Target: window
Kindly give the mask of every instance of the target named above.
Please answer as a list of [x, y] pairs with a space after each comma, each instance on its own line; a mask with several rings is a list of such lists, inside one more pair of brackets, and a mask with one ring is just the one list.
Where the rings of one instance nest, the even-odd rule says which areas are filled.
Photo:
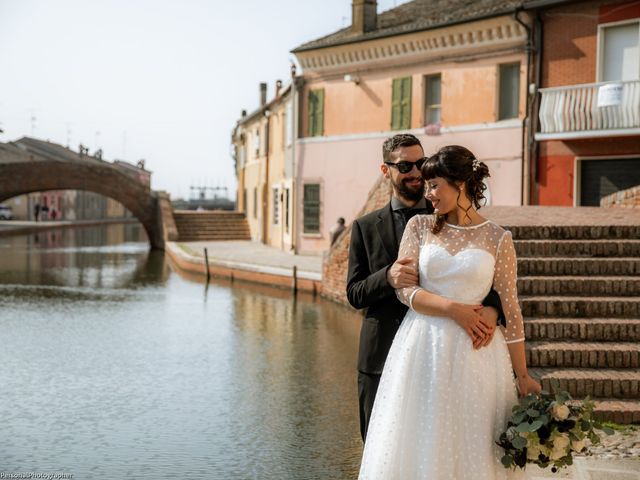
[[272, 193], [273, 203], [273, 224], [278, 226], [279, 222], [279, 190], [276, 186], [272, 189], [273, 195]]
[[425, 125], [434, 124], [439, 124], [441, 121], [441, 74], [431, 75], [425, 77]]
[[256, 153], [256, 157], [261, 154], [260, 153], [260, 129], [256, 128], [256, 135], [253, 139], [253, 149], [254, 147]]
[[258, 204], [258, 191], [257, 187], [254, 188], [253, 203], [253, 217], [256, 218], [257, 218]]
[[514, 63], [512, 64], [503, 64], [499, 66], [499, 97], [498, 120], [502, 120], [514, 118], [518, 118], [519, 114], [520, 84], [520, 63]]
[[393, 80], [392, 87], [392, 104], [391, 125], [391, 129], [394, 130], [409, 129], [411, 125], [411, 77], [405, 77], [403, 78], [398, 78]]
[[309, 119], [308, 132], [309, 130], [309, 136], [322, 136], [324, 132], [323, 128], [324, 120], [324, 89], [319, 89], [317, 90], [310, 90], [308, 97]]
[[304, 184], [303, 199], [303, 233], [320, 233], [320, 184]]
[[606, 26], [601, 26], [599, 30], [600, 39], [599, 58], [599, 81], [615, 81], [636, 80], [640, 79], [640, 22], [634, 21], [635, 22]]
[[290, 196], [290, 192], [289, 188], [286, 188], [285, 191], [284, 209], [284, 213], [285, 229], [286, 233], [289, 233], [289, 208]]
[[247, 195], [247, 189], [245, 188], [244, 187], [243, 192], [242, 210], [246, 215], [248, 214]]

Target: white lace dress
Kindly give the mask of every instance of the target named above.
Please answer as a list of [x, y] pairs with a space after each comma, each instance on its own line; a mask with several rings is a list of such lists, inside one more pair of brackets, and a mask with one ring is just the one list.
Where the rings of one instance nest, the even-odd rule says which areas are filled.
[[419, 215], [409, 221], [401, 242], [399, 257], [411, 256], [419, 268], [420, 286], [398, 290], [398, 298], [410, 307], [414, 295], [420, 288], [465, 304], [480, 304], [493, 286], [499, 295], [507, 322], [506, 329], [498, 328], [490, 346], [475, 350], [466, 332], [451, 319], [420, 314], [410, 308], [396, 335], [385, 364], [375, 402], [366, 440], [359, 478], [389, 480], [440, 479], [471, 480], [524, 478], [523, 474], [505, 469], [500, 462], [503, 452], [495, 443], [518, 399], [507, 343], [524, 341], [523, 321], [517, 299], [515, 251], [510, 233], [490, 221], [471, 227], [460, 227], [446, 224], [437, 235], [430, 232], [433, 216]]

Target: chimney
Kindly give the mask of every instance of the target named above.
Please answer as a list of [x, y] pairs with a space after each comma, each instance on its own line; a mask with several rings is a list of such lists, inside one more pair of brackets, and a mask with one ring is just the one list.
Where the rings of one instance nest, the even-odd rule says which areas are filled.
[[277, 80], [275, 84], [275, 98], [279, 98], [280, 94], [280, 91], [282, 87], [282, 82], [281, 80]]
[[352, 0], [352, 24], [351, 31], [355, 34], [361, 34], [375, 30], [377, 27], [377, 0]]
[[266, 104], [267, 92], [267, 84], [265, 83], [260, 83], [260, 105], [261, 107], [265, 105]]

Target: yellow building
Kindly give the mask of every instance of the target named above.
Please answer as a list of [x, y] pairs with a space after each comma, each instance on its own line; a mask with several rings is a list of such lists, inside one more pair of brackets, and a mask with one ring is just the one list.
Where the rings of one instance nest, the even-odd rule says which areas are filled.
[[237, 200], [238, 211], [245, 213], [250, 228], [252, 239], [286, 251], [293, 251], [293, 222], [294, 216], [293, 179], [294, 175], [293, 155], [295, 130], [294, 105], [291, 84], [283, 87], [281, 81], [277, 81], [274, 98], [267, 104], [266, 97], [266, 84], [260, 84], [260, 107], [249, 115], [244, 114], [235, 127], [232, 138], [235, 154], [238, 183]]

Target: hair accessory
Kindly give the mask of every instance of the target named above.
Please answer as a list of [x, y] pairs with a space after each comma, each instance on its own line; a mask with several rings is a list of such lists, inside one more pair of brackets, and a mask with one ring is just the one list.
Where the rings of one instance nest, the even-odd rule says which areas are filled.
[[473, 158], [475, 159], [472, 162], [472, 169], [475, 173], [479, 167], [481, 162], [477, 159]]

